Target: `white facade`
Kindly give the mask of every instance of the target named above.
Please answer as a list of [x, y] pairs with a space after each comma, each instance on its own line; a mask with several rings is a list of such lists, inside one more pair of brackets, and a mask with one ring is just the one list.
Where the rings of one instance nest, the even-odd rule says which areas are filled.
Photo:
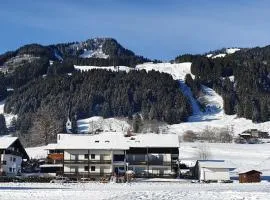
[[233, 169], [233, 167], [231, 164], [224, 161], [218, 160], [199, 160], [201, 161], [197, 161], [196, 167], [198, 179], [202, 181], [219, 181], [230, 180], [230, 175], [229, 173], [230, 169]]
[[[50, 150], [59, 150], [63, 151], [63, 170], [64, 174], [69, 175], [87, 176], [96, 175], [104, 176], [108, 175], [125, 173], [126, 170], [131, 170], [141, 175], [155, 175], [159, 176], [172, 174], [172, 158], [178, 158], [178, 152], [179, 144], [177, 135], [169, 134], [143, 134], [129, 137], [125, 137], [122, 133], [109, 132], [95, 135], [81, 135], [59, 134], [57, 138], [57, 143], [48, 148]], [[172, 149], [176, 149], [177, 153], [172, 154]], [[165, 149], [163, 151], [159, 149]]]
[[10, 154], [2, 154], [1, 157], [2, 164], [1, 169], [3, 173], [4, 171], [6, 175], [16, 175], [21, 172], [22, 157]]
[[218, 181], [225, 180], [230, 180], [229, 171], [229, 169], [225, 168], [200, 168], [199, 175], [199, 180], [207, 181], [210, 180]]
[[21, 166], [23, 159], [23, 158], [28, 159], [29, 158], [25, 150], [17, 137], [0, 137], [0, 175], [14, 176], [20, 174], [21, 172]]

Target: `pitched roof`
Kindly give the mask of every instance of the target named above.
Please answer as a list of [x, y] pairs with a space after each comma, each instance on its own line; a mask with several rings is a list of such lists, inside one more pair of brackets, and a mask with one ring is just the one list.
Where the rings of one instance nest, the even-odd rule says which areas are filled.
[[179, 148], [178, 136], [175, 134], [141, 134], [134, 136], [128, 137], [124, 137], [123, 133], [111, 132], [105, 132], [107, 133], [102, 133], [95, 135], [84, 134], [80, 135], [72, 134], [59, 134], [57, 144], [50, 145], [47, 149], [110, 149], [123, 150], [127, 150], [131, 147], [135, 147], [139, 148], [146, 147], [152, 148], [159, 147], [174, 147]]
[[223, 160], [198, 160], [199, 166], [202, 168], [213, 168], [228, 169], [226, 168], [230, 169], [234, 169], [236, 167], [234, 166], [230, 163]]
[[13, 137], [3, 136], [4, 137], [0, 137], [0, 149], [6, 149], [10, 146], [18, 139], [17, 137]]
[[26, 151], [18, 138], [19, 137], [15, 137], [3, 136], [4, 137], [0, 137], [0, 149], [6, 149], [8, 148], [15, 143], [16, 143], [16, 146], [17, 144], [22, 154], [23, 159], [29, 159], [29, 157]]
[[256, 172], [262, 174], [262, 172], [252, 169], [253, 170], [243, 170], [239, 171], [239, 174], [243, 174], [247, 173]]

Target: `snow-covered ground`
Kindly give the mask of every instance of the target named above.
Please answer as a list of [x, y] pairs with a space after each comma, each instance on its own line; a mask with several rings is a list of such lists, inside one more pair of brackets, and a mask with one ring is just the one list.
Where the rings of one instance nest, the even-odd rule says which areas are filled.
[[66, 199], [89, 200], [136, 200], [138, 199], [143, 200], [151, 200], [155, 199], [164, 200], [180, 199], [191, 200], [197, 199], [206, 200], [210, 199], [213, 200], [218, 200], [222, 199], [231, 200], [268, 200], [270, 195], [270, 183], [250, 184], [241, 184], [237, 183], [227, 184], [201, 184], [179, 183], [145, 183], [112, 184], [110, 183], [106, 184], [96, 183], [72, 184], [50, 184], [42, 183], [44, 184], [30, 183], [0, 183], [0, 200], [19, 200], [28, 199], [51, 200], [62, 200]]
[[90, 118], [82, 119], [77, 121], [78, 131], [80, 133], [87, 133], [92, 132], [98, 129], [100, 129], [106, 132], [110, 131], [121, 132], [126, 132], [130, 127], [130, 126], [125, 118], [124, 119], [116, 118], [108, 118], [104, 119], [103, 117], [92, 117]]
[[263, 176], [270, 176], [270, 143], [260, 144], [245, 144], [223, 143], [180, 143], [179, 156], [180, 160], [195, 160], [199, 159], [199, 150], [201, 145], [204, 145], [206, 147], [209, 154], [209, 159], [225, 160], [229, 163], [236, 168], [236, 173], [245, 169], [255, 169], [261, 171]]
[[5, 101], [1, 101], [0, 104], [0, 114], [3, 114], [5, 118], [7, 127], [9, 127], [11, 124], [11, 122], [13, 118], [17, 118], [17, 115], [10, 114], [4, 113], [4, 107]]

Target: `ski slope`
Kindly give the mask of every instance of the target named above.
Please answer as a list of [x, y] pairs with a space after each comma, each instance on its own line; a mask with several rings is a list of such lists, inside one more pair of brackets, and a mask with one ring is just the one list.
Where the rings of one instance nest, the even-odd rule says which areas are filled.
[[4, 107], [5, 101], [1, 101], [0, 104], [0, 114], [3, 114], [5, 118], [6, 122], [6, 126], [9, 127], [10, 127], [12, 120], [14, 117], [16, 120], [17, 116], [18, 115], [4, 113]]
[[[211, 128], [229, 128], [233, 130], [235, 136], [242, 132], [248, 129], [258, 129], [262, 131], [269, 131], [270, 127], [270, 122], [258, 123], [254, 123], [250, 120], [243, 118], [238, 118], [237, 115], [225, 115], [223, 107], [223, 98], [212, 89], [202, 85], [202, 92], [200, 96], [196, 99], [193, 95], [188, 86], [184, 82], [186, 74], [190, 74], [194, 77], [191, 73], [191, 62], [179, 63], [150, 63], [152, 62], [138, 65], [135, 68], [135, 70], [144, 70], [149, 71], [153, 70], [165, 73], [170, 74], [174, 79], [179, 81], [179, 87], [184, 94], [186, 95], [190, 102], [192, 107], [193, 114], [189, 117], [188, 122], [182, 123], [180, 124], [168, 125], [168, 131], [171, 133], [175, 133], [179, 135], [183, 135], [187, 130], [191, 130], [195, 132], [199, 132], [203, 131], [206, 127]], [[116, 67], [112, 66], [107, 67], [89, 66], [75, 66], [75, 69], [79, 70], [86, 71], [93, 69], [107, 70], [118, 71], [124, 71], [128, 72], [133, 69], [129, 67], [123, 66]], [[237, 49], [227, 49], [229, 53], [233, 53], [239, 50]], [[204, 106], [205, 110], [202, 110], [200, 104]], [[230, 77], [231, 80], [234, 81], [234, 77]]]

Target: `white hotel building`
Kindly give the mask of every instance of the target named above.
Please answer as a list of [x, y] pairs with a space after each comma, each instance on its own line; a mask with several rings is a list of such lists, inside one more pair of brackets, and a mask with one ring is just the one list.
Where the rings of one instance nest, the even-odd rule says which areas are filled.
[[108, 176], [114, 174], [123, 174], [127, 170], [131, 170], [135, 172], [137, 177], [154, 177], [175, 176], [178, 168], [179, 144], [178, 136], [174, 134], [140, 134], [135, 136], [125, 137], [121, 133], [109, 132], [96, 135], [89, 135], [63, 134], [59, 134], [57, 140], [57, 144], [50, 144], [48, 147], [48, 158], [51, 164], [45, 166], [49, 168], [48, 172], [53, 169], [60, 174], [73, 177], [85, 177]]

